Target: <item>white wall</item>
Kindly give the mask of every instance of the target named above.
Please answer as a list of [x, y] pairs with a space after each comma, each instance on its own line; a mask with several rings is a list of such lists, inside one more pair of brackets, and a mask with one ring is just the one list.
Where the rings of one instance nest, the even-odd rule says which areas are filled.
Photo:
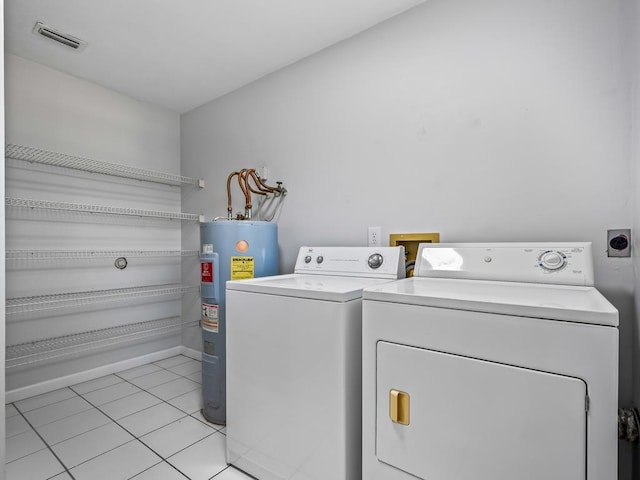
[[[118, 93], [12, 55], [7, 55], [5, 65], [6, 87], [6, 142], [121, 164], [179, 174], [180, 135], [179, 114], [137, 101]], [[14, 250], [181, 250], [180, 221], [154, 220], [8, 208], [6, 223], [6, 249]], [[6, 158], [6, 196], [14, 197], [155, 210], [180, 211], [181, 188], [36, 165]], [[129, 266], [124, 270], [114, 269], [113, 258], [87, 260], [7, 261], [7, 298], [174, 283], [180, 283], [180, 257], [151, 259], [129, 258]], [[7, 317], [7, 345], [179, 315], [181, 307], [180, 298], [159, 300], [155, 299], [122, 304], [112, 303], [96, 308], [64, 309]], [[142, 342], [135, 345], [74, 355], [70, 360], [45, 362], [9, 370], [7, 376], [7, 390], [11, 391], [57, 378], [180, 345], [180, 333], [169, 337]]]
[[[634, 385], [634, 401], [635, 407], [640, 409], [640, 136], [640, 55], [637, 54], [640, 50], [640, 0], [633, 0], [629, 16], [633, 23], [631, 31], [630, 65], [632, 69], [633, 79], [633, 88], [632, 117], [633, 121], [632, 136], [633, 150], [632, 155], [633, 161], [634, 202], [632, 255], [634, 264], [635, 282], [635, 327], [633, 331], [633, 345]], [[640, 474], [640, 447], [635, 446], [633, 460], [634, 472], [637, 478]]]
[[[625, 17], [621, 6], [628, 0], [484, 0], [431, 0], [409, 12], [182, 116], [182, 174], [207, 178], [204, 207], [207, 218], [225, 214], [225, 178], [228, 173], [243, 167], [269, 165], [272, 181], [282, 179], [290, 191], [279, 224], [283, 272], [291, 271], [298, 247], [304, 244], [364, 245], [368, 226], [381, 225], [384, 235], [395, 232], [441, 232], [441, 241], [591, 241], [594, 245], [597, 287], [621, 310], [620, 402], [628, 405], [633, 397], [631, 362], [633, 335], [633, 267], [631, 259], [611, 259], [606, 257], [606, 229], [632, 226], [632, 186], [631, 168], [628, 57], [622, 49]], [[183, 194], [183, 209], [192, 209], [203, 204], [202, 198]], [[183, 242], [197, 243], [197, 228], [183, 229]], [[621, 461], [621, 478], [628, 478], [628, 454]]]
[[[5, 215], [3, 210], [0, 214], [0, 285], [0, 345], [5, 344], [5, 283], [4, 256], [5, 248], [4, 221]], [[6, 443], [4, 434], [0, 440], [0, 478], [5, 479], [5, 463]], [[5, 352], [0, 350], [0, 392], [5, 392]], [[0, 53], [0, 60], [4, 63], [4, 11], [0, 11], [0, 46], [2, 46]], [[4, 402], [0, 402], [0, 432], [5, 432], [5, 407]], [[2, 168], [0, 172], [0, 195], [4, 198], [4, 186], [5, 182], [4, 165], [4, 157], [2, 157]], [[5, 121], [4, 110], [0, 114], [0, 138], [4, 144]], [[0, 78], [0, 103], [4, 105], [4, 73]]]

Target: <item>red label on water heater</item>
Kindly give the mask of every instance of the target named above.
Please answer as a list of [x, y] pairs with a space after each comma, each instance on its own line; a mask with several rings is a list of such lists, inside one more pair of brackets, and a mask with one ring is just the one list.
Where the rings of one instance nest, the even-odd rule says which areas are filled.
[[206, 283], [213, 283], [213, 266], [212, 262], [201, 262], [201, 282]]

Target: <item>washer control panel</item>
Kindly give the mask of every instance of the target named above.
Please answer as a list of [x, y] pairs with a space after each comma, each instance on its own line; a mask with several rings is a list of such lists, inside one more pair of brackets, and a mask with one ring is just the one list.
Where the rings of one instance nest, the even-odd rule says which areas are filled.
[[593, 286], [594, 282], [592, 250], [591, 243], [585, 242], [563, 243], [490, 243], [421, 244], [416, 263], [415, 276], [485, 280]]
[[295, 267], [295, 273], [349, 276], [374, 277], [396, 279], [405, 277], [405, 262], [404, 247], [309, 247], [305, 246], [300, 248]]

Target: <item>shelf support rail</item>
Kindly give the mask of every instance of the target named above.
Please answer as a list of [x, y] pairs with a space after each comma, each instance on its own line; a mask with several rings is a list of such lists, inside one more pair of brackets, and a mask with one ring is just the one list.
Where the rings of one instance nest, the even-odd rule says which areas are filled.
[[170, 185], [193, 185], [204, 189], [204, 179], [198, 179], [157, 171], [138, 168], [120, 164], [111, 163], [49, 151], [41, 150], [36, 148], [12, 144], [6, 144], [5, 151], [5, 157], [36, 163], [101, 174]]
[[6, 368], [9, 369], [50, 360], [57, 359], [95, 350], [134, 342], [143, 339], [145, 340], [177, 332], [184, 328], [198, 325], [199, 320], [189, 321], [182, 321], [180, 316], [162, 319], [139, 322], [126, 325], [94, 330], [71, 335], [67, 335], [13, 345], [6, 347]]
[[6, 250], [5, 257], [6, 261], [15, 260], [35, 260], [58, 259], [84, 259], [122, 257], [177, 257], [196, 256], [199, 254], [199, 250], [159, 250], [155, 251], [149, 250], [123, 250], [119, 251], [115, 250], [81, 250], [77, 251], [65, 250]]
[[56, 294], [26, 297], [7, 298], [5, 311], [7, 317], [17, 314], [64, 308], [72, 308], [110, 302], [162, 296], [176, 295], [199, 290], [198, 285], [186, 286], [168, 284], [170, 285], [162, 285], [116, 289]]
[[51, 210], [75, 212], [95, 214], [131, 216], [184, 220], [204, 222], [204, 215], [186, 213], [158, 211], [107, 206], [51, 201], [6, 197], [5, 201], [5, 205], [9, 207], [18, 207], [34, 209], [47, 209]]

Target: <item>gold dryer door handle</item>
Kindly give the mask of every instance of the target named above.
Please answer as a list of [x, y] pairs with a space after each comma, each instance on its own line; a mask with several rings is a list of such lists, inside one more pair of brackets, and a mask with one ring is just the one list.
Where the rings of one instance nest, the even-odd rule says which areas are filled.
[[403, 425], [409, 425], [410, 421], [410, 396], [408, 393], [393, 389], [389, 393], [389, 415], [391, 420], [395, 423]]

